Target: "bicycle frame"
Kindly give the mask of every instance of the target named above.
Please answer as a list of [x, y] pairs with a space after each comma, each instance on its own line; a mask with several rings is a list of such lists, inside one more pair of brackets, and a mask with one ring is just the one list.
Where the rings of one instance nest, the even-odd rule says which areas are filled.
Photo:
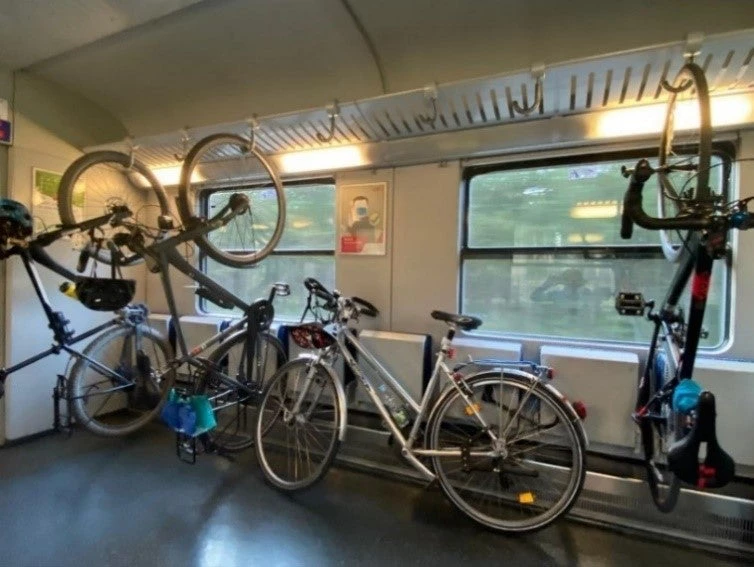
[[[252, 369], [256, 352], [256, 336], [270, 303], [264, 300], [248, 304], [192, 265], [181, 255], [177, 248], [181, 244], [207, 233], [217, 227], [211, 222], [205, 222], [165, 239], [153, 243], [146, 247], [136, 245], [136, 251], [149, 260], [151, 270], [159, 272], [169, 311], [176, 324], [176, 340], [182, 355], [171, 362], [168, 371], [186, 364], [199, 368], [204, 366], [195, 357], [245, 327], [247, 331], [246, 348], [247, 368]], [[240, 320], [226, 329], [214, 335], [201, 344], [189, 350], [181, 326], [169, 271], [171, 266], [206, 288], [222, 301], [231, 304], [245, 313]], [[241, 390], [250, 395], [255, 395], [257, 391], [220, 372], [215, 370], [215, 375], [227, 385]]]
[[45, 252], [41, 246], [32, 244], [27, 248], [15, 246], [8, 252], [7, 256], [16, 255], [20, 257], [53, 333], [54, 343], [50, 348], [11, 366], [4, 368], [0, 368], [0, 387], [9, 375], [51, 355], [65, 352], [71, 356], [85, 360], [105, 376], [115, 380], [125, 386], [130, 385], [130, 381], [125, 377], [70, 346], [98, 334], [103, 331], [120, 323], [124, 318], [118, 317], [78, 335], [67, 328], [67, 322], [62, 313], [54, 311], [45, 291], [35, 265], [35, 260], [45, 267], [69, 280], [75, 280], [77, 276], [56, 262]]
[[[461, 450], [435, 450], [414, 448], [423, 420], [431, 416], [431, 403], [434, 393], [440, 386], [442, 374], [450, 386], [456, 389], [485, 429], [494, 444], [498, 438], [485, 421], [462, 387], [463, 381], [455, 379], [461, 375], [456, 373], [445, 363], [450, 354], [450, 348], [454, 331], [450, 331], [442, 340], [442, 347], [437, 357], [433, 372], [420, 402], [418, 404], [405, 389], [400, 380], [391, 374], [377, 358], [368, 351], [346, 325], [339, 325], [336, 335], [336, 344], [320, 352], [314, 362], [318, 362], [327, 358], [334, 348], [342, 354], [349, 367], [364, 386], [369, 396], [400, 446], [402, 455], [428, 480], [434, 480], [435, 474], [416, 457], [451, 456], [461, 456]], [[416, 415], [414, 422], [406, 438], [377, 392], [369, 376], [362, 372], [355, 358], [350, 352], [349, 347], [353, 348], [368, 365], [372, 367], [387, 384]], [[522, 363], [495, 361], [494, 368], [521, 368]], [[522, 408], [538, 382], [535, 378], [519, 404]], [[471, 452], [469, 456], [480, 457], [494, 457], [494, 450], [485, 452]], [[306, 386], [299, 395], [299, 401], [305, 398], [308, 389]], [[299, 410], [297, 403], [294, 413]]]
[[[711, 252], [700, 232], [694, 232], [684, 243], [679, 266], [675, 273], [659, 313], [654, 319], [655, 327], [640, 392], [637, 411], [638, 416], [646, 415], [650, 404], [674, 389], [681, 380], [692, 378], [699, 343], [702, 333], [702, 325], [711, 278], [711, 273], [715, 254], [723, 253], [724, 245], [717, 244], [719, 240], [712, 239], [718, 246]], [[660, 333], [665, 337], [670, 356], [668, 361], [671, 365], [672, 378], [650, 400], [648, 383], [651, 364], [655, 357]], [[675, 313], [680, 297], [688, 284], [691, 279], [691, 301], [686, 324], [687, 333], [684, 345], [679, 345], [671, 328], [671, 316]]]

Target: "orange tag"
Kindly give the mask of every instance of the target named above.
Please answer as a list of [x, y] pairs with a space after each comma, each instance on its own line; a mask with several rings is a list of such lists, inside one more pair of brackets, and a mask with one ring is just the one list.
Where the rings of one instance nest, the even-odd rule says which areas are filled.
[[466, 406], [465, 409], [465, 413], [469, 416], [471, 416], [480, 411], [480, 406], [478, 403], [474, 403], [474, 404]]
[[522, 492], [524, 493], [519, 493], [518, 497], [519, 503], [524, 504], [533, 504], [535, 500], [534, 495], [532, 492]]

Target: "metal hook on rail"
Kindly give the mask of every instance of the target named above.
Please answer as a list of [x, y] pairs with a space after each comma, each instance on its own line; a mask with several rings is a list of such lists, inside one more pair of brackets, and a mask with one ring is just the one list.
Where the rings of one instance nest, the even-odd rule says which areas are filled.
[[339, 115], [339, 107], [337, 99], [333, 100], [333, 104], [327, 107], [327, 113], [330, 120], [329, 132], [327, 136], [322, 135], [319, 131], [317, 134], [317, 139], [322, 143], [329, 143], [334, 138], [335, 130], [335, 123], [336, 119]]
[[188, 144], [191, 138], [190, 138], [188, 130], [188, 125], [181, 130], [181, 136], [182, 154], [174, 154], [174, 158], [178, 161], [183, 161], [186, 156], [188, 148]]
[[[704, 33], [700, 32], [692, 32], [687, 35], [683, 56], [686, 63], [693, 63], [696, 56], [700, 54], [701, 51], [701, 47], [705, 37]], [[693, 81], [689, 80], [675, 88], [665, 78], [661, 82], [662, 88], [670, 93], [677, 94], [686, 90], [692, 86]]]
[[431, 104], [433, 111], [431, 116], [421, 114], [416, 116], [419, 120], [431, 126], [434, 124], [438, 116], [438, 111], [437, 102], [439, 94], [437, 83], [429, 83], [424, 88], [424, 96], [425, 102]]
[[140, 146], [134, 144], [134, 137], [129, 134], [125, 140], [128, 150], [129, 159], [129, 163], [127, 169], [130, 170], [133, 166], [135, 159], [135, 153], [139, 150]]
[[512, 109], [517, 113], [526, 116], [528, 116], [538, 108], [542, 102], [543, 94], [543, 81], [545, 74], [545, 67], [543, 63], [532, 66], [531, 72], [531, 76], [535, 81], [535, 91], [533, 103], [529, 106], [523, 107], [516, 101], [512, 101]]
[[254, 152], [256, 144], [257, 132], [259, 128], [259, 124], [257, 118], [257, 114], [252, 114], [252, 116], [246, 120], [247, 124], [249, 127], [249, 148], [250, 154]]

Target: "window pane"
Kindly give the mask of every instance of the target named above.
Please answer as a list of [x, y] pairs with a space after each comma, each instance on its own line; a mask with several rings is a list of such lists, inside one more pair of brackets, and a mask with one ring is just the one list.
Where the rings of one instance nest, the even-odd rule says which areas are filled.
[[286, 187], [287, 206], [286, 223], [282, 237], [277, 250], [334, 250], [335, 244], [335, 184], [312, 184], [310, 185], [294, 185]]
[[[251, 221], [241, 219], [232, 221], [225, 226], [211, 232], [207, 236], [210, 243], [223, 250], [246, 250], [250, 243], [250, 237], [256, 245], [260, 246], [269, 241], [274, 232], [278, 216], [278, 204], [274, 189], [270, 187], [258, 187], [254, 188], [240, 188], [215, 192], [210, 194], [208, 200], [208, 216], [211, 217], [218, 213], [228, 203], [229, 197], [235, 193], [243, 193], [250, 199]], [[251, 228], [253, 235], [249, 235], [246, 222], [251, 222]], [[239, 231], [239, 226], [245, 227]]]
[[[589, 164], [541, 165], [531, 168], [503, 170], [474, 175], [469, 182], [468, 225], [468, 248], [510, 247], [532, 247], [640, 245], [658, 245], [658, 234], [635, 226], [631, 241], [622, 240], [619, 235], [623, 196], [627, 188], [627, 180], [620, 175], [621, 165], [630, 165], [632, 160], [623, 159]], [[657, 180], [653, 177], [646, 183], [644, 193], [644, 209], [654, 216], [657, 210]], [[715, 189], [719, 188], [720, 174], [711, 176], [710, 183]], [[714, 157], [713, 165], [720, 163], [720, 158]]]
[[[288, 283], [291, 288], [291, 295], [283, 298], [277, 297], [274, 302], [275, 318], [279, 320], [298, 320], [304, 310], [307, 294], [302, 282], [307, 277], [314, 277], [329, 289], [333, 289], [335, 282], [335, 264], [333, 255], [273, 255], [260, 262], [254, 269], [241, 269], [229, 267], [207, 258], [206, 273], [240, 298], [248, 302], [268, 296], [271, 285], [276, 282]], [[210, 313], [240, 315], [238, 310], [231, 311], [220, 308], [209, 301], [204, 301], [203, 309]]]
[[[281, 250], [333, 250], [335, 238], [334, 222], [335, 208], [335, 184], [309, 184], [305, 185], [285, 185], [286, 201], [286, 223], [282, 237], [276, 249]], [[259, 187], [251, 189], [239, 189], [218, 191], [210, 194], [208, 200], [210, 217], [227, 204], [230, 195], [237, 192], [245, 193], [249, 196], [254, 217], [254, 228], [262, 243], [268, 241], [274, 229], [278, 210], [274, 189], [270, 187]], [[227, 250], [233, 248], [234, 240], [227, 235], [223, 234], [223, 230], [232, 232], [232, 226], [209, 233], [209, 240]], [[239, 243], [235, 242], [238, 249]]]
[[[542, 335], [569, 338], [641, 342], [648, 341], [652, 330], [651, 325], [645, 318], [619, 316], [613, 307], [616, 291], [635, 291], [643, 293], [646, 300], [654, 299], [658, 304], [663, 300], [676, 267], [661, 257], [586, 259], [578, 255], [537, 254], [533, 255], [514, 255], [509, 259], [491, 258], [466, 260], [463, 264], [462, 312], [480, 316], [485, 323], [478, 330], [482, 333], [505, 333]], [[716, 262], [704, 324], [710, 336], [700, 344], [710, 347], [720, 345], [724, 339], [726, 272], [724, 262]], [[685, 307], [687, 303], [687, 293], [681, 303]]]

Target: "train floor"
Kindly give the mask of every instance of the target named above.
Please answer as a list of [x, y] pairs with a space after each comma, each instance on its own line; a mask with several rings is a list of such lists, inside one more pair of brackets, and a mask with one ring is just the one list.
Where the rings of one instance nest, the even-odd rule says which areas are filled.
[[131, 437], [122, 439], [99, 438], [82, 431], [71, 436], [51, 435], [0, 450], [0, 566], [76, 566], [232, 566], [425, 565], [577, 565], [584, 566], [655, 565], [743, 565], [747, 562], [565, 520], [533, 535], [510, 537], [485, 531], [456, 511], [437, 490], [335, 467], [320, 484], [303, 493], [286, 496], [265, 485], [252, 450], [231, 459], [204, 455], [193, 467], [176, 460], [172, 434], [156, 424]]

